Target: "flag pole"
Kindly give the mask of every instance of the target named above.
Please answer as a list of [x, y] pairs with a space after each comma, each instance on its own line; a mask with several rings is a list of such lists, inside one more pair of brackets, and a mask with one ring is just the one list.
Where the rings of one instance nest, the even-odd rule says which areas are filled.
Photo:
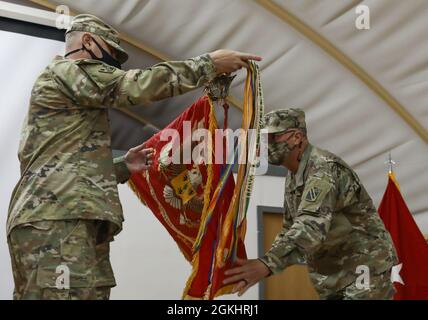
[[388, 160], [384, 163], [387, 164], [388, 164], [388, 168], [389, 168], [388, 172], [390, 175], [394, 173], [393, 170], [394, 165], [396, 165], [396, 162], [392, 159], [391, 152], [391, 150], [388, 155]]
[[400, 190], [400, 187], [396, 179], [395, 178], [394, 167], [397, 163], [392, 159], [391, 151], [389, 151], [388, 156], [388, 160], [384, 163], [388, 165], [388, 175], [390, 179], [394, 182], [398, 190]]

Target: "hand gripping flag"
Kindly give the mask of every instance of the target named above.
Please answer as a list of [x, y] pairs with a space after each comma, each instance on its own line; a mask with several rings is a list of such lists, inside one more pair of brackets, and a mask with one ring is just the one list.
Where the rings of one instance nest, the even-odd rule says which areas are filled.
[[[189, 107], [176, 119], [164, 129], [145, 142], [145, 147], [155, 149], [155, 159], [151, 168], [140, 173], [132, 175], [129, 184], [140, 199], [153, 213], [173, 238], [186, 259], [192, 264], [192, 271], [183, 293], [183, 299], [212, 299], [217, 296], [231, 292], [233, 285], [223, 286], [224, 272], [231, 267], [237, 257], [246, 258], [244, 240], [246, 229], [246, 214], [251, 193], [256, 165], [256, 158], [260, 145], [260, 131], [262, 127], [263, 99], [258, 66], [251, 62], [245, 85], [241, 139], [241, 144], [235, 144], [229, 158], [224, 156], [228, 152], [215, 152], [226, 146], [224, 139], [218, 144], [217, 124], [212, 100], [207, 96], [202, 97]], [[237, 178], [235, 183], [232, 171], [237, 159], [239, 163]], [[249, 134], [249, 129], [254, 129], [255, 134]]]
[[390, 233], [399, 258], [399, 265], [393, 267], [392, 274], [392, 280], [397, 291], [394, 297], [395, 300], [414, 299], [428, 299], [428, 245], [413, 218], [400, 192], [398, 185], [392, 173], [390, 173], [386, 190], [380, 205], [378, 211], [387, 229]]

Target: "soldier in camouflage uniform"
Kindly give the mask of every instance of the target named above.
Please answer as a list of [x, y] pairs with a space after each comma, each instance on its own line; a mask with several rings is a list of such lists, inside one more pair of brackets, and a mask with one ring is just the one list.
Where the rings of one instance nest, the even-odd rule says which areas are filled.
[[219, 74], [232, 72], [246, 66], [249, 60], [260, 60], [259, 57], [229, 50], [219, 50], [183, 61], [160, 63], [148, 69], [123, 71], [120, 67], [128, 58], [126, 51], [121, 47], [117, 31], [95, 16], [84, 14], [75, 17], [66, 33], [66, 56], [55, 58], [38, 77], [32, 91], [29, 110], [23, 126], [19, 152], [21, 167], [21, 177], [11, 196], [7, 225], [8, 241], [15, 285], [14, 299], [107, 299], [115, 281], [109, 258], [109, 244], [122, 228], [123, 216], [116, 183], [125, 183], [132, 172], [138, 172], [145, 169], [152, 163], [153, 150], [144, 150], [142, 146], [131, 149], [125, 156], [113, 160], [107, 107], [125, 108], [143, 104], [184, 93], [202, 86]]
[[357, 175], [342, 159], [331, 153], [313, 146], [308, 142], [306, 134], [305, 113], [299, 109], [270, 111], [265, 117], [265, 124], [268, 131], [269, 164], [286, 166], [288, 170], [285, 185], [283, 228], [276, 238], [270, 250], [260, 259], [238, 261], [239, 266], [226, 273], [231, 276], [224, 283], [240, 282], [235, 286], [235, 292], [242, 294], [251, 286], [264, 277], [281, 272], [290, 265], [307, 263], [312, 281], [321, 299], [391, 299], [394, 293], [394, 289], [390, 279], [391, 269], [397, 262], [396, 254], [390, 234], [386, 230], [371, 199]]

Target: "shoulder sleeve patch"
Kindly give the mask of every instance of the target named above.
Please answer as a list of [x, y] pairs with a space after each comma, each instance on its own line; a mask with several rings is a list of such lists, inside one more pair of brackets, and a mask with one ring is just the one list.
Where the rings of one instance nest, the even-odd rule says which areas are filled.
[[306, 195], [305, 200], [309, 202], [315, 202], [317, 200], [321, 193], [321, 189], [316, 186], [314, 186], [308, 191]]
[[330, 192], [334, 190], [334, 186], [332, 182], [327, 179], [312, 178], [307, 184], [304, 190], [302, 195], [302, 199], [298, 209], [299, 212], [307, 211], [311, 212], [315, 212], [319, 211], [322, 206], [334, 206], [334, 202], [335, 196], [329, 195]]
[[81, 68], [91, 80], [95, 82], [98, 87], [102, 90], [116, 83], [119, 78], [125, 73], [121, 70], [105, 64], [82, 64]]
[[102, 66], [98, 69], [98, 72], [111, 74], [115, 72], [116, 70], [117, 69], [111, 66], [104, 65]]

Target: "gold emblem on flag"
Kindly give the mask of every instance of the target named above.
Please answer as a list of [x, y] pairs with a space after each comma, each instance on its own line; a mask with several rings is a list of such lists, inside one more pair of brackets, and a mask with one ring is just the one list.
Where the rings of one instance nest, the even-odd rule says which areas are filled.
[[188, 170], [186, 170], [182, 172], [177, 176], [171, 180], [171, 184], [174, 190], [176, 195], [180, 198], [181, 198], [183, 204], [185, 204], [191, 200], [196, 194], [196, 192], [191, 183]]

